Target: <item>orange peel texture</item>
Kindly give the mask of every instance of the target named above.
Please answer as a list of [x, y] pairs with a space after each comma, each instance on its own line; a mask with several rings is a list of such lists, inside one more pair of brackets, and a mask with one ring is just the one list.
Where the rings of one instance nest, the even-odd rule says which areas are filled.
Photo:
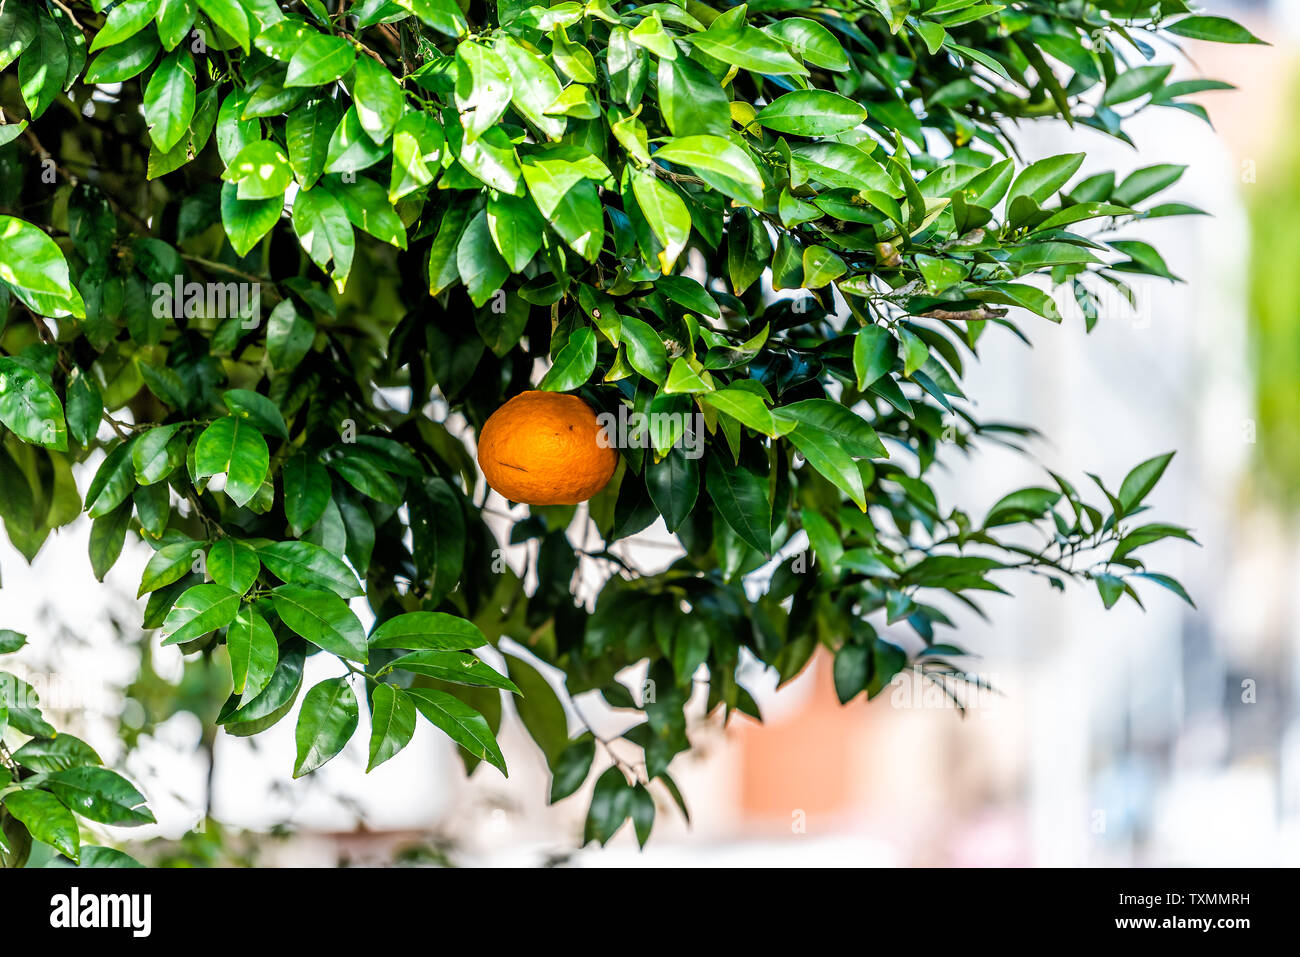
[[575, 504], [591, 498], [607, 485], [618, 463], [618, 450], [600, 445], [601, 428], [591, 407], [575, 395], [542, 391], [525, 391], [506, 402], [486, 420], [478, 440], [478, 461], [489, 486], [510, 501], [535, 505]]

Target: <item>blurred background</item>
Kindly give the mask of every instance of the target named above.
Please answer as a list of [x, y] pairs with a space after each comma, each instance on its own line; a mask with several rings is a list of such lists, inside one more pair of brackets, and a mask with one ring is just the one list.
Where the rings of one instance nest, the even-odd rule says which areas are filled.
[[[132, 598], [149, 550], [137, 542], [100, 587], [89, 576], [86, 521], [59, 531], [30, 567], [7, 542], [0, 543], [0, 623], [30, 635], [30, 644], [6, 664], [35, 686], [57, 726], [83, 737], [137, 780], [158, 817], [158, 826], [104, 835], [149, 863], [337, 866], [375, 864], [650, 866], [731, 865], [1249, 865], [1300, 865], [1300, 440], [1300, 141], [1293, 120], [1299, 106], [1300, 5], [1291, 0], [1202, 3], [1241, 21], [1272, 47], [1188, 44], [1172, 79], [1204, 76], [1232, 81], [1239, 89], [1202, 96], [1214, 129], [1181, 110], [1146, 111], [1130, 128], [1136, 150], [1089, 130], [1037, 124], [1017, 139], [1027, 159], [1080, 149], [1089, 155], [1082, 174], [1175, 162], [1190, 167], [1165, 200], [1191, 202], [1211, 215], [1144, 222], [1133, 231], [1154, 243], [1184, 284], [1146, 283], [1136, 308], [1109, 307], [1090, 336], [1076, 313], [1058, 327], [1026, 323], [1034, 347], [990, 333], [967, 381], [981, 419], [1026, 423], [1051, 438], [1030, 445], [1030, 459], [992, 447], [952, 460], [937, 487], [944, 505], [981, 512], [1008, 489], [1040, 481], [1044, 465], [1074, 478], [1091, 468], [1113, 485], [1138, 461], [1173, 448], [1180, 451], [1150, 501], [1158, 519], [1190, 525], [1203, 547], [1155, 546], [1150, 563], [1180, 579], [1199, 604], [1195, 612], [1159, 588], [1146, 590], [1146, 613], [1127, 600], [1105, 613], [1095, 592], [1074, 586], [1063, 596], [1037, 581], [1014, 581], [1015, 597], [988, 601], [992, 627], [970, 616], [960, 621], [961, 643], [982, 655], [973, 666], [1002, 692], [974, 695], [964, 717], [948, 702], [907, 683], [842, 708], [834, 697], [827, 657], [781, 690], [757, 667], [742, 677], [767, 718], [761, 726], [738, 716], [726, 730], [697, 711], [692, 750], [673, 765], [693, 817], [688, 827], [674, 807], [661, 807], [650, 847], [639, 852], [628, 827], [606, 848], [578, 849], [589, 792], [548, 808], [544, 759], [509, 716], [500, 736], [512, 778], [482, 766], [468, 779], [452, 745], [423, 721], [409, 749], [365, 776], [366, 721], [344, 754], [311, 777], [292, 783], [294, 714], [254, 740], [202, 732], [222, 698], [223, 658], [191, 664], [138, 629], [141, 604]], [[627, 558], [652, 571], [675, 557], [661, 524], [624, 547]], [[577, 704], [598, 732], [622, 730], [618, 716], [581, 695]], [[328, 677], [324, 661], [310, 660], [306, 681]]]

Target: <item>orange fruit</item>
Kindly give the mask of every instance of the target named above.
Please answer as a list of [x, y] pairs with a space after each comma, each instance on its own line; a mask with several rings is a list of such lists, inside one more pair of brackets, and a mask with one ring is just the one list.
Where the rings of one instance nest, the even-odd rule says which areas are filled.
[[601, 445], [599, 438], [602, 429], [592, 408], [578, 396], [544, 391], [525, 391], [506, 402], [489, 417], [478, 438], [478, 460], [489, 486], [511, 501], [536, 505], [573, 504], [587, 500], [604, 488], [614, 473], [619, 457], [615, 448]]

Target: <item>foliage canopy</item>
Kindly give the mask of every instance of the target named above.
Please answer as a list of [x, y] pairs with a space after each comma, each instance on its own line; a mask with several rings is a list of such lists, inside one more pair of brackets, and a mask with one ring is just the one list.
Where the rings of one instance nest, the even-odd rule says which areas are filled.
[[[370, 712], [370, 768], [400, 753], [422, 715], [478, 762], [506, 769], [495, 735], [508, 696], [553, 770], [552, 801], [572, 795], [599, 766], [585, 836], [604, 843], [630, 818], [642, 843], [652, 830], [656, 790], [686, 809], [668, 767], [688, 747], [686, 702], [706, 682], [708, 709], [759, 715], [736, 670], [754, 657], [790, 680], [825, 645], [841, 701], [878, 694], [906, 667], [956, 697], [969, 679], [944, 631], [1017, 572], [1091, 582], [1108, 608], [1144, 581], [1187, 595], [1140, 558], [1144, 545], [1189, 532], [1141, 515], [1170, 455], [1157, 456], [1091, 494], [1054, 472], [976, 517], [941, 505], [926, 479], [935, 462], [985, 441], [1017, 444], [1029, 430], [975, 418], [960, 383], [983, 338], [1062, 318], [1051, 287], [1073, 296], [1091, 328], [1110, 289], [1128, 295], [1133, 276], [1173, 279], [1157, 251], [1139, 238], [1142, 220], [1199, 212], [1158, 198], [1183, 172], [1177, 165], [1080, 176], [1082, 153], [1023, 160], [1008, 133], [1015, 124], [1057, 117], [1127, 141], [1123, 122], [1142, 109], [1173, 108], [1205, 116], [1188, 97], [1223, 84], [1170, 80], [1154, 35], [1256, 43], [1243, 28], [1174, 0], [1070, 0], [1058, 3], [942, 0], [758, 0], [750, 5], [502, 0], [122, 0], [0, 2], [0, 77], [0, 509], [10, 541], [31, 560], [52, 530], [89, 514], [91, 568], [101, 580], [134, 535], [154, 549], [140, 584], [144, 625], [187, 653], [228, 659], [231, 694], [213, 720], [232, 735], [258, 734], [298, 705], [296, 777], [335, 757]], [[526, 574], [503, 563], [472, 436], [503, 399], [538, 385], [657, 422], [645, 443], [626, 442], [613, 483], [587, 505], [511, 512], [507, 542], [529, 544]], [[149, 819], [139, 794], [75, 739], [55, 734], [32, 701], [0, 717], [26, 744], [0, 754], [5, 853], [15, 860], [29, 835], [77, 858], [77, 814], [112, 825]], [[686, 554], [658, 573], [638, 572], [617, 545], [662, 518]], [[598, 741], [569, 701], [593, 693], [630, 718], [621, 742]], [[303, 688], [307, 655], [335, 657], [338, 676]], [[575, 599], [575, 581], [599, 571], [606, 580], [592, 609]]]

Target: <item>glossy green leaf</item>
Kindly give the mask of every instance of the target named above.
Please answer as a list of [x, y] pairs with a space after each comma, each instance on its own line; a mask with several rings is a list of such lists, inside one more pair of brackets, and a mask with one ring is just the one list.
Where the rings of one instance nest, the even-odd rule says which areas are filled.
[[113, 771], [100, 767], [75, 767], [53, 772], [47, 780], [48, 789], [68, 808], [89, 820], [116, 826], [135, 826], [155, 822], [154, 815], [144, 806], [145, 798], [133, 785]]
[[201, 433], [195, 442], [194, 453], [198, 479], [221, 474], [226, 476], [225, 493], [239, 506], [247, 504], [259, 490], [267, 474], [269, 463], [269, 451], [264, 437], [254, 426], [241, 416], [231, 415], [216, 420]]
[[413, 700], [418, 711], [462, 748], [474, 756], [487, 761], [500, 770], [503, 774], [507, 774], [505, 762], [495, 738], [483, 715], [450, 694], [432, 689], [412, 688], [407, 693]]
[[252, 606], [242, 606], [227, 631], [227, 648], [231, 664], [233, 694], [241, 696], [244, 704], [254, 700], [266, 689], [274, 673], [279, 660], [278, 642], [266, 620]]
[[410, 696], [404, 691], [391, 685], [382, 683], [374, 686], [371, 692], [371, 735], [369, 749], [368, 772], [393, 757], [409, 743], [414, 733], [417, 717], [416, 707]]
[[347, 743], [357, 728], [359, 711], [356, 695], [347, 678], [340, 677], [323, 681], [311, 688], [304, 697], [295, 732], [297, 753], [293, 775], [297, 778], [316, 770], [338, 754]]
[[285, 584], [273, 590], [272, 597], [275, 609], [284, 624], [297, 634], [326, 651], [354, 661], [365, 663], [368, 658], [366, 639], [361, 623], [345, 602], [333, 592], [297, 584]]
[[145, 90], [144, 111], [152, 142], [161, 151], [169, 151], [189, 130], [189, 125], [194, 113], [196, 102], [195, 67], [193, 59], [187, 49], [179, 48], [163, 59], [153, 74]]
[[822, 136], [845, 132], [854, 128], [866, 118], [867, 112], [857, 103], [842, 95], [820, 90], [799, 90], [779, 97], [758, 112], [757, 119], [761, 125], [779, 132], [807, 136]]
[[79, 830], [72, 812], [52, 794], [46, 791], [26, 789], [11, 792], [0, 798], [6, 810], [26, 827], [34, 839], [51, 846], [60, 853], [74, 860], [78, 858], [80, 843]]
[[163, 644], [175, 644], [190, 641], [230, 624], [235, 618], [240, 606], [241, 594], [227, 587], [215, 584], [199, 584], [191, 587], [178, 598], [164, 621], [162, 629], [166, 637]]

